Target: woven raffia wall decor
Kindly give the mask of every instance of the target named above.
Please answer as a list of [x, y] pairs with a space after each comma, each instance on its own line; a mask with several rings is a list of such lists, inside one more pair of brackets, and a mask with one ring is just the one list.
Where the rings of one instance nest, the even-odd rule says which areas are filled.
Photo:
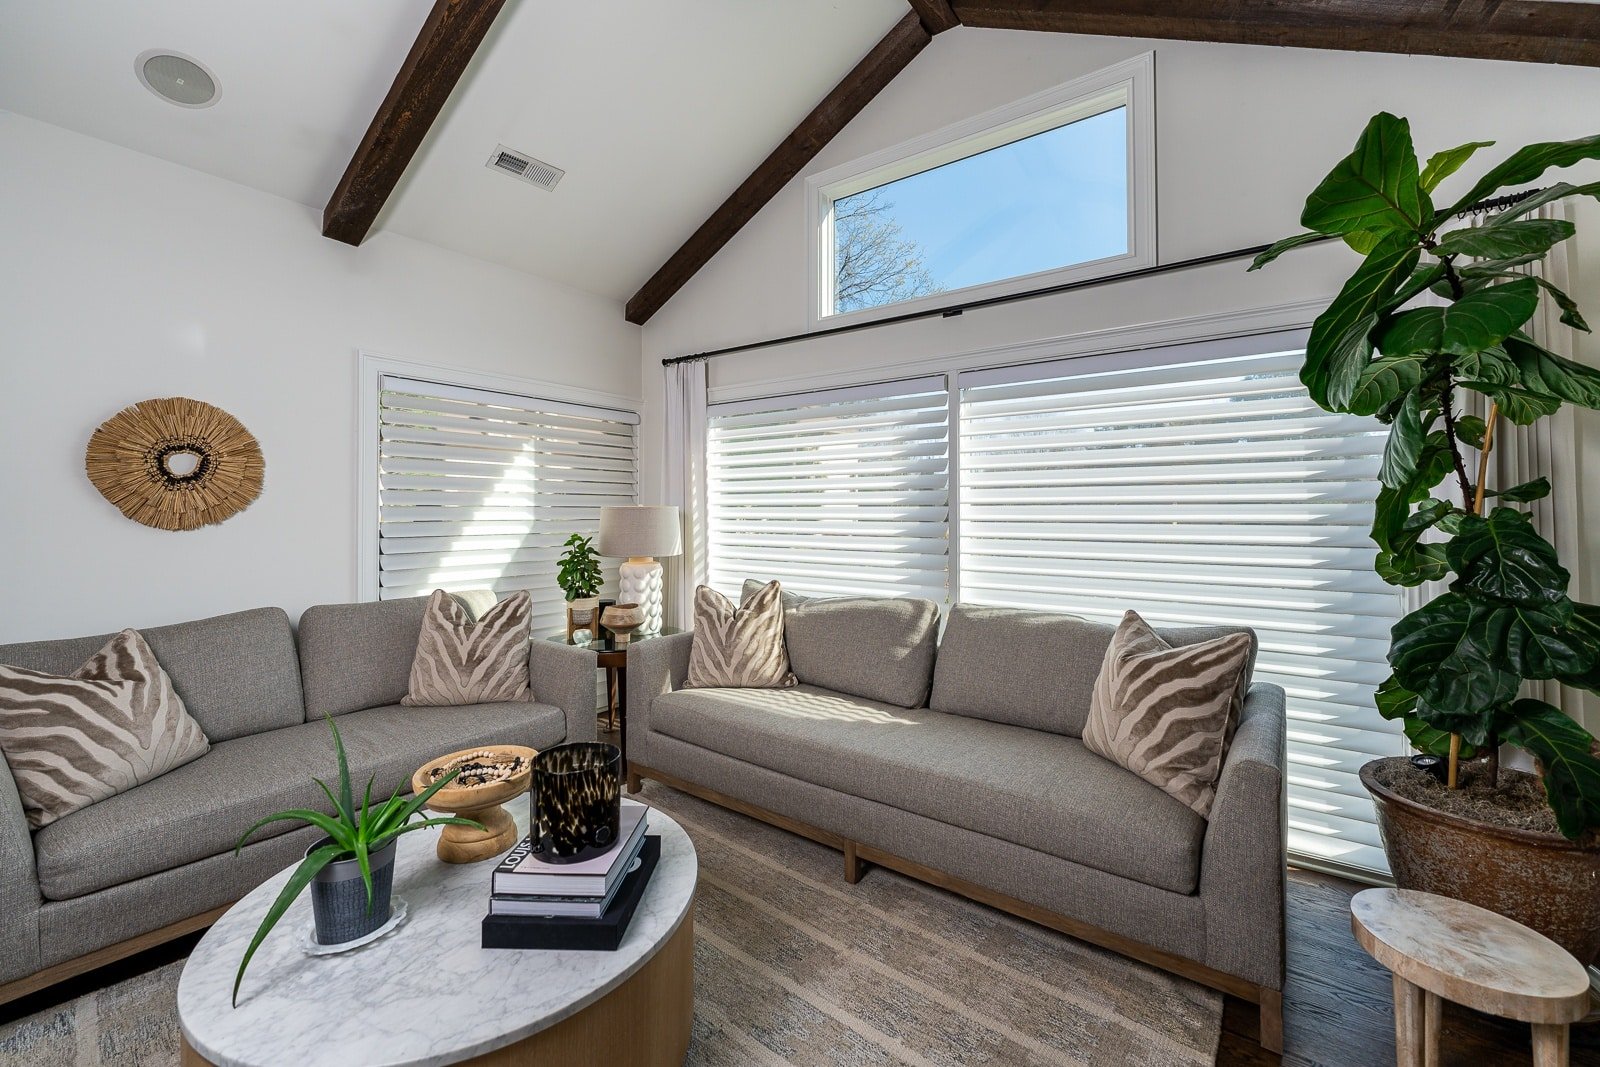
[[123, 409], [96, 429], [87, 446], [85, 461], [87, 475], [96, 488], [129, 519], [164, 530], [191, 530], [226, 520], [252, 503], [261, 494], [265, 463], [257, 441], [234, 416], [212, 405], [183, 397], [145, 400]]

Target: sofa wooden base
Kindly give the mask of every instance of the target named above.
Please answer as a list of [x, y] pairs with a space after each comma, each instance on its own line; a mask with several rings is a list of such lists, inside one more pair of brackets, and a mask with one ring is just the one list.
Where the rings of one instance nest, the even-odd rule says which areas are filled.
[[636, 792], [646, 778], [842, 851], [846, 882], [857, 882], [866, 863], [880, 866], [971, 899], [1258, 1005], [1260, 1014], [1259, 1041], [1264, 1050], [1283, 1053], [1283, 1011], [1281, 990], [1260, 986], [1193, 961], [972, 883], [936, 869], [785, 816], [711, 789], [630, 761], [628, 777], [628, 791]]
[[29, 976], [0, 985], [0, 1004], [4, 1004], [186, 935], [207, 928], [216, 922], [230, 905], [225, 905], [46, 968]]

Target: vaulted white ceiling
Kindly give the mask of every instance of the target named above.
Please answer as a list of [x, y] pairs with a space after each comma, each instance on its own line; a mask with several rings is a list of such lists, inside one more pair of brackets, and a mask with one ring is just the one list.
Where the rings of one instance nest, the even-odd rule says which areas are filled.
[[[594, 292], [625, 300], [908, 9], [903, 0], [510, 0], [377, 226]], [[0, 0], [0, 107], [317, 207], [323, 207], [433, 3], [429, 0]], [[169, 105], [138, 84], [134, 57], [156, 47], [190, 55], [214, 72], [222, 90], [215, 106], [194, 111]], [[552, 193], [484, 168], [497, 143], [527, 152], [568, 172]]]

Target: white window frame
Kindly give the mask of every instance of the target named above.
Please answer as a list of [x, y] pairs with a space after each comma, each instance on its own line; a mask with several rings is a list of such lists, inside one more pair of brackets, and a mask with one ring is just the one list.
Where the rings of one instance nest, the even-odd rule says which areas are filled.
[[[806, 178], [808, 266], [808, 320], [811, 329], [830, 328], [969, 301], [1023, 292], [1031, 289], [1131, 271], [1156, 264], [1156, 174], [1154, 52], [1145, 53], [1064, 84], [821, 173]], [[1127, 253], [841, 314], [831, 311], [834, 261], [833, 204], [838, 199], [1121, 107], [1126, 107], [1129, 222]]]
[[485, 390], [558, 404], [580, 405], [610, 409], [639, 420], [642, 403], [638, 398], [489, 372], [407, 360], [365, 350], [357, 350], [357, 448], [356, 535], [357, 599], [365, 602], [379, 600], [379, 444], [381, 391], [385, 375], [409, 378], [441, 386]]

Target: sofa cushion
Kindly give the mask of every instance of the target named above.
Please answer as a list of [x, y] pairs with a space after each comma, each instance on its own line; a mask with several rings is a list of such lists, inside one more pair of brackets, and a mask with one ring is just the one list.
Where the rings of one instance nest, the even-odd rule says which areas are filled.
[[[802, 683], [908, 708], [923, 706], [928, 698], [938, 640], [939, 608], [930, 600], [910, 598], [857, 597], [807, 597], [783, 593], [785, 641], [792, 671]], [[741, 599], [747, 603], [762, 587], [762, 583], [746, 580]]]
[[[68, 899], [232, 850], [240, 835], [261, 817], [293, 807], [331, 810], [312, 778], [319, 777], [336, 789], [337, 767], [328, 725], [319, 720], [219, 743], [206, 755], [138, 787], [67, 816], [37, 832], [34, 839], [40, 888], [46, 900]], [[543, 749], [565, 738], [565, 716], [558, 708], [536, 703], [514, 702], [442, 709], [390, 706], [349, 713], [338, 720], [358, 796], [374, 774], [373, 795], [385, 799], [398, 787], [408, 793], [411, 773], [428, 760], [454, 750], [495, 743], [517, 743]], [[260, 840], [293, 830], [297, 824], [282, 822], [263, 827], [251, 840]]]
[[[183, 703], [212, 743], [304, 722], [298, 655], [288, 617], [281, 608], [268, 607], [172, 625], [139, 629]], [[59, 675], [70, 674], [114, 636], [106, 635], [0, 646], [0, 662]]]
[[911, 710], [806, 686], [788, 690], [684, 690], [657, 697], [650, 710], [650, 727], [674, 738], [826, 788], [894, 807], [1173, 892], [1195, 892], [1205, 821], [1176, 799], [1124, 769], [1089, 752], [1078, 739], [924, 709]]
[[298, 634], [306, 720], [398, 703], [406, 694], [428, 599], [417, 597], [396, 600], [312, 606], [301, 615]]
[[488, 702], [527, 700], [529, 696], [529, 645], [531, 614], [531, 595], [519, 589], [475, 620], [469, 610], [444, 590], [435, 590], [428, 598], [403, 706], [459, 706]]
[[68, 677], [0, 665], [0, 743], [31, 827], [37, 829], [86, 806], [137, 786], [204, 754], [210, 747], [198, 723], [186, 712], [169, 679], [138, 632], [129, 628], [116, 636]]
[[684, 687], [689, 688], [748, 688], [789, 687], [798, 683], [791, 670], [784, 641], [784, 610], [780, 597], [779, 583], [773, 580], [736, 608], [726, 596], [706, 585], [697, 586], [694, 596], [694, 635]]
[[[1116, 627], [1061, 613], [957, 603], [951, 611], [939, 649], [929, 706], [935, 710], [1077, 737], [1083, 735], [1094, 686]], [[1256, 645], [1253, 632], [1236, 626], [1158, 627], [1154, 631], [1174, 647], [1244, 632], [1251, 637], [1249, 664], [1253, 670]]]
[[1097, 679], [1083, 741], [1089, 750], [1126, 767], [1205, 817], [1209, 817], [1227, 745], [1238, 722], [1248, 684], [1249, 635], [1238, 633], [1175, 648], [1155, 633], [1135, 611], [1128, 611], [1116, 632]]

